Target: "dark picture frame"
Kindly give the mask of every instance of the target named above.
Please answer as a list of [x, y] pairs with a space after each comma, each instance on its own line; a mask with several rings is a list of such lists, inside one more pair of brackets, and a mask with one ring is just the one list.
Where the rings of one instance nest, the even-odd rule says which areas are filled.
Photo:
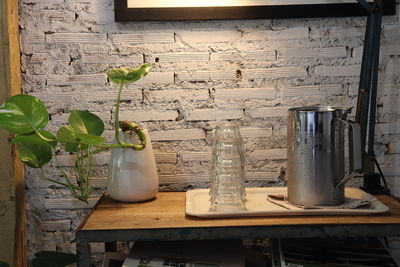
[[[343, 3], [337, 4], [330, 3], [295, 5], [251, 6], [217, 7], [169, 7], [133, 8], [128, 8], [128, 0], [114, 0], [115, 6], [115, 21], [153, 21], [198, 20], [213, 20], [236, 19], [245, 19], [298, 18], [329, 17], [366, 16], [366, 11], [360, 4], [355, 1], [354, 3]], [[395, 15], [396, 0], [384, 0], [383, 11], [383, 15]]]

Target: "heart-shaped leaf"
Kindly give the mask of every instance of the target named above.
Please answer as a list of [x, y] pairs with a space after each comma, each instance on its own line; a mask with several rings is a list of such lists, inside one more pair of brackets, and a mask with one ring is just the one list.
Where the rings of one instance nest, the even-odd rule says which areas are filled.
[[36, 259], [33, 259], [32, 263], [32, 267], [64, 267], [68, 265], [70, 265], [76, 262], [78, 257], [74, 254], [59, 252], [43, 251], [35, 254]]
[[75, 110], [73, 110], [70, 115], [68, 120], [75, 133], [86, 134], [92, 135], [99, 136], [103, 133], [104, 129], [104, 124], [102, 120], [97, 116], [94, 114], [87, 111]]
[[[21, 143], [26, 141], [28, 142], [33, 138], [37, 139], [37, 141], [43, 141], [47, 143], [48, 143], [54, 150], [58, 142], [57, 138], [54, 135], [47, 131], [43, 130], [38, 130], [39, 134], [44, 138], [39, 137], [37, 133], [33, 133], [29, 135], [18, 135], [13, 139], [13, 143]], [[27, 141], [26, 137], [29, 136], [29, 138]]]
[[17, 145], [19, 153], [19, 157], [22, 162], [30, 167], [35, 168], [40, 168], [51, 160], [52, 156], [52, 147], [46, 142], [42, 140], [36, 135], [24, 135], [26, 136], [21, 136], [16, 140], [14, 141]]
[[77, 134], [78, 139], [79, 137], [80, 143], [81, 143], [89, 145], [94, 145], [99, 144], [104, 142], [104, 138], [99, 136], [83, 134]]
[[32, 132], [36, 129], [40, 129], [45, 127], [48, 122], [48, 113], [46, 108], [44, 104], [37, 98], [33, 96], [21, 94], [10, 97], [7, 99], [5, 103], [0, 109], [0, 126], [13, 133], [18, 134], [24, 134]]
[[64, 147], [65, 151], [70, 152], [76, 152], [79, 144], [79, 138], [77, 137], [75, 132], [73, 128], [69, 125], [68, 125], [59, 129], [58, 133], [57, 131], [57, 136], [60, 142]]
[[136, 68], [121, 68], [110, 70], [107, 74], [108, 79], [112, 82], [119, 84], [128, 84], [136, 81], [142, 78], [148, 74], [151, 68], [151, 64], [143, 64]]

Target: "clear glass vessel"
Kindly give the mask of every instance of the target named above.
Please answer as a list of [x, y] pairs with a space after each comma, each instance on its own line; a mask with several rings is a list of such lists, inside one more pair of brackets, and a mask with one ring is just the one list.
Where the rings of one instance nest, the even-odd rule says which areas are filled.
[[212, 154], [212, 159], [210, 175], [210, 203], [211, 201], [210, 211], [232, 211], [245, 210], [245, 198], [246, 196], [244, 183], [245, 181], [245, 174], [244, 170], [245, 164], [244, 148], [243, 141], [240, 134], [239, 127], [233, 123], [224, 123], [216, 127], [213, 143]]

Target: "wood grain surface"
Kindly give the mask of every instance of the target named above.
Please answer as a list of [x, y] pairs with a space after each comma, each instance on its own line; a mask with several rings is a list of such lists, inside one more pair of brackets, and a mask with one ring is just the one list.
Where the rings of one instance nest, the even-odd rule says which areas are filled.
[[128, 203], [116, 202], [111, 199], [106, 192], [95, 207], [80, 227], [79, 231], [101, 230], [148, 229], [183, 228], [212, 227], [247, 226], [308, 225], [314, 226], [318, 225], [343, 224], [399, 224], [400, 228], [400, 204], [395, 198], [388, 196], [377, 196], [378, 199], [391, 208], [388, 213], [376, 215], [352, 216], [288, 216], [228, 218], [216, 218], [210, 219], [193, 217], [185, 215], [185, 192], [159, 192], [155, 200], [141, 203]]
[[[0, 221], [0, 225], [2, 230], [0, 236], [2, 241], [0, 245], [0, 260], [6, 260], [12, 266], [22, 267], [27, 266], [26, 249], [26, 233], [25, 198], [25, 186], [24, 181], [23, 166], [17, 157], [17, 153], [14, 148], [10, 143], [10, 134], [3, 130], [0, 130], [0, 177], [0, 200], [7, 206], [7, 211]], [[18, 1], [10, 0], [0, 2], [0, 56], [1, 60], [0, 69], [0, 103], [3, 103], [6, 98], [21, 93], [20, 62], [19, 35]]]

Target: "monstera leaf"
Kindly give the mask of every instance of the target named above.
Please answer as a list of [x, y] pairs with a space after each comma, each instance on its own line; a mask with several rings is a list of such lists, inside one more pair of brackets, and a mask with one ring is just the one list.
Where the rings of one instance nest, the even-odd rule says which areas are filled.
[[142, 64], [142, 65], [136, 68], [122, 68], [114, 69], [108, 72], [107, 75], [108, 79], [112, 82], [119, 84], [128, 84], [136, 81], [142, 78], [148, 74], [151, 68], [151, 64]]
[[32, 261], [32, 267], [64, 267], [72, 264], [76, 262], [78, 257], [74, 254], [60, 252], [42, 251], [35, 254], [35, 258]]
[[48, 122], [48, 113], [46, 108], [44, 104], [37, 98], [33, 96], [20, 94], [9, 98], [7, 100], [1, 108], [0, 106], [0, 126], [13, 133], [18, 134], [24, 134], [32, 132], [36, 129], [40, 129], [45, 127]]

